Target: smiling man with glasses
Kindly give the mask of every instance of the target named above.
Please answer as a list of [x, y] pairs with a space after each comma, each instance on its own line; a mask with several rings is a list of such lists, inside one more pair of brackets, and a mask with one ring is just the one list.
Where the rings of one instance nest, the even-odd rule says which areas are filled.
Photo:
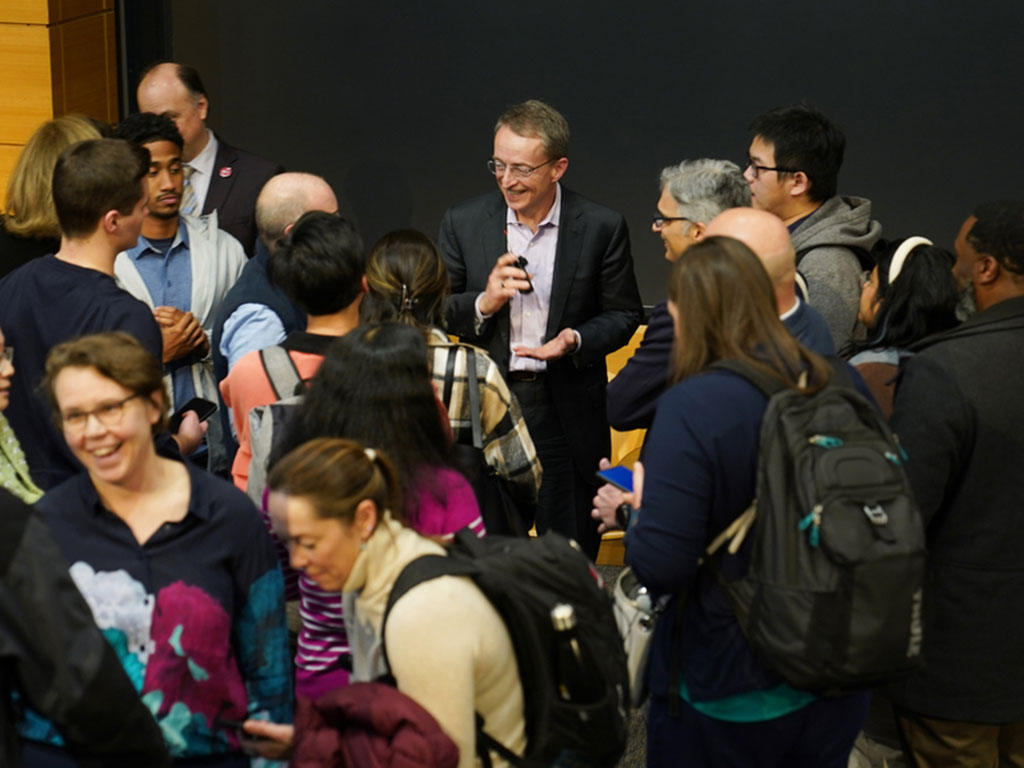
[[540, 532], [552, 529], [575, 538], [592, 558], [600, 542], [590, 512], [598, 460], [609, 451], [609, 431], [603, 403], [606, 380], [605, 355], [626, 343], [639, 323], [642, 307], [634, 275], [627, 228], [623, 216], [563, 188], [559, 182], [567, 170], [569, 129], [565, 118], [549, 105], [533, 100], [510, 107], [496, 123], [492, 156], [486, 164], [499, 189], [451, 208], [444, 216], [438, 241], [451, 279], [452, 294], [447, 315], [448, 331], [486, 348], [507, 378], [520, 403], [544, 471], [535, 521]]
[[837, 349], [858, 332], [857, 319], [860, 289], [859, 276], [863, 269], [871, 268], [869, 251], [881, 234], [881, 224], [871, 219], [871, 202], [867, 198], [838, 196], [837, 191], [838, 174], [843, 160], [846, 140], [843, 132], [816, 109], [801, 104], [772, 110], [755, 118], [749, 126], [752, 138], [745, 161], [744, 175], [750, 186], [753, 206], [778, 216], [789, 229], [796, 252], [798, 268], [808, 284], [810, 304], [818, 310], [827, 322]]

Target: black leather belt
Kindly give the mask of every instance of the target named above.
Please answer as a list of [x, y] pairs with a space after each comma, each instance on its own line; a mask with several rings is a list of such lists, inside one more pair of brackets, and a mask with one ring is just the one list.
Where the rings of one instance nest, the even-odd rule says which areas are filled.
[[508, 381], [523, 382], [534, 382], [542, 380], [545, 374], [543, 371], [531, 371], [516, 370], [508, 372]]

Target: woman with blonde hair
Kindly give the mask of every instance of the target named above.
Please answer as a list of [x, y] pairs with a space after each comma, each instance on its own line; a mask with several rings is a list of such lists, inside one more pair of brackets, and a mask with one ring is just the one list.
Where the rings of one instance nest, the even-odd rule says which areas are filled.
[[61, 235], [52, 193], [52, 178], [57, 159], [65, 148], [80, 141], [100, 138], [101, 134], [89, 118], [75, 114], [62, 116], [46, 122], [35, 131], [20, 154], [9, 177], [0, 229], [0, 278], [33, 258], [56, 252], [59, 248]]

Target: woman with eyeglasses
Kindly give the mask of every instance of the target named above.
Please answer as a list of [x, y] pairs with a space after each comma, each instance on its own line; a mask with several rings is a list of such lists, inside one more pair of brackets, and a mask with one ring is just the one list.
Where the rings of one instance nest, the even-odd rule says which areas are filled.
[[[112, 332], [82, 337], [56, 346], [48, 355], [44, 385], [68, 445], [86, 471], [51, 490], [38, 504], [96, 620], [162, 731], [176, 764], [239, 768], [250, 765], [239, 740], [239, 722], [253, 717], [286, 722], [291, 718], [292, 691], [281, 572], [268, 533], [250, 500], [228, 483], [193, 466], [153, 438], [167, 426], [167, 401], [160, 365], [132, 335]], [[25, 766], [73, 766], [50, 723], [28, 712], [19, 727]]]
[[912, 237], [902, 240], [879, 241], [871, 252], [878, 264], [863, 276], [858, 319], [868, 330], [866, 338], [860, 341], [852, 340], [841, 351], [862, 376], [887, 420], [891, 416], [896, 376], [901, 358], [909, 355], [908, 348], [925, 337], [947, 330], [957, 325], [956, 309], [959, 295], [953, 273], [954, 255], [923, 237]]
[[[12, 429], [4, 416], [0, 413], [0, 485], [26, 503], [33, 504], [44, 494], [32, 480], [24, 453]], [[5, 410], [9, 404], [9, 392], [12, 378], [15, 373], [13, 347], [6, 346], [2, 331], [0, 331], [0, 411]]]

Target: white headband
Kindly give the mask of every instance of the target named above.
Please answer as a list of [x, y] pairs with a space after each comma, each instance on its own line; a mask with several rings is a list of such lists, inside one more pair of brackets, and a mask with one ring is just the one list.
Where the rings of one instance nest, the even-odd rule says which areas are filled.
[[891, 261], [888, 273], [888, 284], [891, 286], [900, 273], [909, 254], [913, 249], [920, 245], [933, 245], [932, 241], [924, 237], [918, 236], [914, 236], [904, 240], [897, 249]]

